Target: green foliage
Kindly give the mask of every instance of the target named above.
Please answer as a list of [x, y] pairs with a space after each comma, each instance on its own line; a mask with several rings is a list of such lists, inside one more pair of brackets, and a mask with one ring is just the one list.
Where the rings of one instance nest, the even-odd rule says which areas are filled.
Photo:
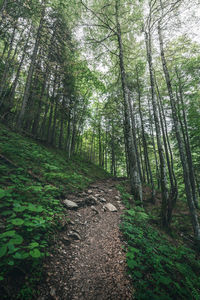
[[[148, 214], [139, 205], [127, 210], [123, 216], [123, 222], [121, 228], [127, 241], [127, 263], [131, 277], [132, 277], [135, 291], [134, 295], [135, 299], [185, 299], [199, 299], [200, 287], [199, 275], [200, 269], [200, 264], [198, 260], [195, 251], [182, 245], [175, 247], [163, 232], [160, 232], [150, 224]], [[124, 187], [120, 187], [122, 192]], [[125, 196], [125, 203], [127, 201]]]

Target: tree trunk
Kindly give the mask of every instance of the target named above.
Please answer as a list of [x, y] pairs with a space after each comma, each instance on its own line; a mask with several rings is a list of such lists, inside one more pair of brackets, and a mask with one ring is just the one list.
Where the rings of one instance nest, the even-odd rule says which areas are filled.
[[11, 108], [13, 105], [13, 100], [14, 102], [16, 88], [18, 83], [21, 70], [22, 66], [23, 65], [26, 54], [27, 49], [28, 47], [31, 31], [32, 26], [29, 31], [29, 33], [25, 44], [23, 49], [23, 53], [18, 67], [16, 75], [14, 81], [12, 85], [9, 99], [9, 104]]
[[[59, 99], [58, 98], [59, 96], [57, 95], [56, 97], [54, 94], [55, 99], [54, 104], [55, 102], [54, 115], [53, 120], [53, 124], [51, 133], [50, 144], [53, 145], [55, 144], [55, 137], [56, 125], [57, 119], [58, 103]], [[57, 73], [57, 70], [56, 71]], [[59, 90], [59, 87], [58, 88]]]
[[61, 110], [61, 116], [60, 125], [59, 140], [59, 149], [62, 149], [63, 133], [64, 121], [64, 97], [63, 95]]
[[56, 69], [54, 76], [53, 91], [51, 98], [50, 105], [50, 111], [48, 123], [47, 136], [47, 142], [50, 143], [51, 143], [51, 127], [53, 115], [53, 111], [55, 99], [54, 99], [55, 97], [55, 93], [57, 81], [57, 66]]
[[28, 100], [30, 94], [30, 90], [32, 78], [34, 70], [34, 66], [36, 61], [39, 45], [41, 35], [41, 31], [42, 31], [45, 13], [45, 8], [43, 8], [39, 26], [37, 32], [36, 39], [34, 47], [30, 65], [27, 77], [26, 82], [24, 93], [21, 110], [18, 118], [17, 125], [18, 128], [21, 128], [25, 113]]
[[[71, 152], [70, 154], [71, 145], [70, 147], [71, 141], [71, 105], [69, 107], [68, 116], [67, 132], [66, 147], [67, 154], [67, 158], [70, 159]], [[71, 104], [71, 100], [70, 99], [70, 104]]]
[[4, 67], [3, 73], [1, 78], [0, 87], [0, 99], [1, 97], [0, 106], [1, 106], [3, 102], [2, 97], [3, 91], [4, 93], [4, 87], [5, 89], [8, 74], [10, 62], [10, 57], [13, 49], [13, 45], [15, 37], [16, 29], [16, 25], [15, 23], [11, 37], [10, 44], [6, 60]]
[[98, 129], [98, 133], [99, 147], [99, 166], [101, 166], [102, 156], [102, 151], [101, 136], [101, 120], [99, 120]]
[[155, 98], [155, 87], [153, 71], [152, 51], [151, 38], [151, 33], [149, 28], [149, 33], [145, 32], [146, 47], [148, 64], [149, 66], [150, 81], [151, 89], [151, 98], [153, 110], [154, 120], [156, 132], [156, 136], [158, 149], [160, 165], [160, 176], [161, 184], [162, 200], [161, 215], [162, 221], [162, 225], [164, 228], [168, 228], [167, 208], [168, 206], [168, 193], [167, 180], [166, 169], [164, 153], [162, 145], [161, 133], [157, 106]]
[[117, 31], [117, 38], [119, 50], [119, 61], [121, 80], [123, 94], [124, 114], [125, 139], [126, 139], [128, 159], [129, 163], [130, 178], [131, 184], [131, 191], [134, 196], [134, 199], [139, 202], [142, 203], [142, 188], [139, 171], [137, 163], [137, 159], [135, 151], [135, 146], [133, 140], [131, 129], [130, 120], [129, 110], [128, 95], [128, 90], [126, 82], [126, 77], [124, 63], [123, 47], [122, 43], [121, 34], [121, 30], [119, 20], [119, 0], [115, 0], [115, 11]]
[[135, 149], [136, 156], [137, 160], [138, 169], [140, 178], [141, 181], [142, 179], [142, 175], [140, 162], [140, 158], [137, 145], [136, 127], [135, 123], [135, 119], [133, 111], [133, 109], [130, 97], [130, 93], [129, 91], [128, 98], [129, 106], [131, 122], [131, 126], [133, 138]]
[[149, 158], [148, 151], [147, 143], [145, 135], [144, 123], [142, 111], [141, 98], [140, 86], [138, 72], [136, 72], [137, 80], [137, 87], [139, 106], [139, 113], [141, 125], [142, 135], [142, 139], [144, 154], [146, 169], [148, 181], [149, 183], [149, 178], [150, 176], [150, 180], [152, 191], [152, 198], [151, 200], [154, 204], [155, 202], [155, 189], [154, 185], [152, 172], [151, 169], [150, 162]]
[[158, 191], [160, 188], [160, 175], [158, 161], [157, 155], [157, 151], [155, 143], [154, 134], [154, 130], [152, 117], [150, 104], [149, 97], [148, 99], [148, 103], [149, 115], [150, 131], [151, 139], [153, 147], [154, 159], [155, 157], [156, 171], [157, 187]]
[[168, 222], [169, 226], [168, 224], [169, 227], [172, 219], [172, 213], [175, 206], [178, 194], [178, 190], [177, 183], [173, 168], [173, 158], [171, 155], [171, 162], [170, 159], [168, 149], [169, 142], [167, 145], [167, 138], [168, 140], [167, 132], [164, 127], [163, 114], [162, 115], [163, 110], [163, 108], [161, 112], [162, 101], [158, 86], [155, 77], [155, 83], [157, 88], [158, 96], [158, 107], [160, 119], [161, 126], [163, 138], [165, 153], [166, 158], [167, 162], [169, 176], [170, 182], [170, 192], [168, 204], [168, 210], [167, 214]]
[[71, 144], [71, 148], [70, 152], [72, 156], [73, 155], [75, 150], [76, 140], [77, 130], [76, 132], [77, 126], [76, 113], [75, 109], [76, 111], [76, 107], [74, 107], [73, 117], [72, 128], [72, 133]]
[[[198, 208], [199, 207], [195, 180], [195, 176], [193, 163], [191, 151], [190, 140], [188, 132], [188, 128], [187, 119], [184, 106], [183, 93], [182, 85], [181, 80], [179, 76], [178, 72], [176, 69], [176, 74], [178, 79], [179, 87], [179, 95], [180, 97], [182, 114], [184, 127], [184, 129], [182, 125], [182, 133], [184, 138], [185, 146], [187, 157], [189, 170], [191, 187], [192, 189], [193, 200], [195, 204], [196, 208]], [[179, 101], [179, 97], [177, 97], [178, 99], [177, 99], [179, 103]], [[180, 121], [181, 123], [181, 119], [180, 117]]]

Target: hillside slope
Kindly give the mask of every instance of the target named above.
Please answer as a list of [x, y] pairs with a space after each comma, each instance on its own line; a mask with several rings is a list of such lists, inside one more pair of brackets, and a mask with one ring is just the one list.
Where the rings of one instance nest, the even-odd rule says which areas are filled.
[[84, 189], [92, 182], [98, 179], [108, 178], [110, 175], [103, 170], [92, 164], [77, 158], [67, 161], [64, 152], [48, 148], [40, 144], [29, 138], [24, 137], [9, 130], [5, 126], [1, 125], [0, 132], [0, 235], [0, 298], [4, 299], [18, 293], [18, 298], [22, 298], [26, 299], [30, 298], [31, 290], [30, 286], [39, 279], [41, 274], [36, 273], [36, 275], [29, 278], [32, 282], [27, 283], [23, 286], [25, 279], [30, 272], [36, 270], [41, 261], [47, 254], [46, 249], [51, 241], [51, 237], [56, 229], [62, 226], [62, 221], [63, 209], [62, 200], [70, 193], [75, 193]]

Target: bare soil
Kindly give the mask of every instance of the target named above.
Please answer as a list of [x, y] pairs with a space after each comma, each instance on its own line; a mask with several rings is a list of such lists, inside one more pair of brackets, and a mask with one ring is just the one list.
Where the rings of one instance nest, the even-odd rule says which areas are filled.
[[[122, 247], [124, 243], [122, 234], [119, 227], [121, 221], [120, 218], [123, 212], [124, 207], [120, 199], [120, 195], [115, 186], [120, 182], [110, 179], [97, 182], [89, 187], [86, 192], [75, 195], [70, 195], [66, 198], [79, 204], [90, 195], [98, 199], [95, 205], [86, 205], [75, 210], [67, 210], [66, 219], [70, 218], [70, 224], [65, 225], [66, 220], [63, 220], [63, 231], [56, 237], [55, 244], [50, 250], [50, 256], [46, 261], [44, 267], [46, 276], [44, 282], [39, 288], [39, 295], [38, 300], [48, 300], [52, 299], [61, 300], [124, 300], [133, 299], [133, 291], [129, 276], [127, 275], [126, 258], [126, 254]], [[117, 208], [117, 212], [110, 212], [103, 207], [107, 203], [111, 203]], [[99, 201], [103, 197], [106, 201], [106, 203]]]

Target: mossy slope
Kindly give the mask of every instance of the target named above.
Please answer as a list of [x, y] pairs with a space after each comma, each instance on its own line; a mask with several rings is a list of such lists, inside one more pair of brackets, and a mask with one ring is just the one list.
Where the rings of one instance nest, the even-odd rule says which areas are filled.
[[[13, 299], [30, 299], [34, 298], [34, 291], [32, 287], [35, 285], [35, 280], [41, 278], [37, 272], [37, 276], [29, 276], [31, 268], [33, 272], [41, 262], [47, 253], [47, 249], [51, 239], [50, 238], [60, 225], [60, 221], [63, 216], [63, 211], [62, 200], [70, 193], [75, 193], [84, 189], [92, 182], [98, 179], [103, 179], [110, 176], [102, 169], [77, 157], [75, 157], [68, 161], [64, 152], [49, 148], [30, 139], [9, 130], [1, 124], [0, 133], [0, 242], [0, 299]], [[14, 287], [13, 279], [22, 276], [18, 282], [18, 288], [9, 292], [10, 286]], [[27, 275], [29, 279], [26, 282], [25, 286], [19, 284], [23, 282]]]

